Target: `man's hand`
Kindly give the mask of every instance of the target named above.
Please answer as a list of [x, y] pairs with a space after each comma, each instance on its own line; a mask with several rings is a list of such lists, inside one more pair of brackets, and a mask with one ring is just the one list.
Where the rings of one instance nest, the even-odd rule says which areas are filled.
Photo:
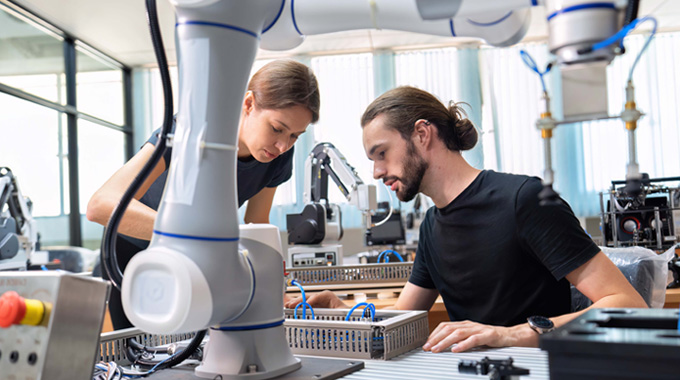
[[469, 321], [461, 322], [442, 322], [437, 327], [430, 335], [423, 349], [434, 353], [441, 352], [452, 345], [451, 352], [463, 352], [479, 346], [497, 347], [518, 346], [532, 346], [536, 347], [538, 344], [538, 334], [529, 328], [527, 324], [518, 325], [512, 327], [492, 326]]
[[[349, 306], [345, 304], [332, 292], [326, 289], [325, 291], [308, 296], [307, 301], [312, 307], [325, 308], [348, 308]], [[302, 296], [292, 298], [284, 298], [284, 306], [287, 308], [295, 308], [298, 304], [302, 302]]]

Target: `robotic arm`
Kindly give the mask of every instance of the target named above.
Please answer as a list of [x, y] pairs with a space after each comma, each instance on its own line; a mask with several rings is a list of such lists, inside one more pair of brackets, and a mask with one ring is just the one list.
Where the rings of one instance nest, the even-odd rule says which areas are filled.
[[374, 185], [365, 184], [345, 158], [331, 143], [321, 143], [315, 146], [305, 162], [305, 169], [304, 192], [303, 199], [306, 205], [301, 214], [287, 214], [287, 221], [289, 237], [289, 243], [302, 244], [319, 244], [326, 240], [338, 241], [342, 236], [341, 216], [339, 207], [328, 203], [328, 182], [329, 176], [347, 200], [361, 211], [364, 217], [364, 224], [366, 228], [371, 228], [371, 212], [377, 209], [376, 190]]
[[[37, 225], [31, 214], [29, 200], [23, 196], [15, 177], [10, 169], [6, 167], [0, 167], [0, 269], [25, 269], [27, 264], [36, 248], [37, 242]], [[20, 250], [24, 251], [25, 259], [17, 260]]]

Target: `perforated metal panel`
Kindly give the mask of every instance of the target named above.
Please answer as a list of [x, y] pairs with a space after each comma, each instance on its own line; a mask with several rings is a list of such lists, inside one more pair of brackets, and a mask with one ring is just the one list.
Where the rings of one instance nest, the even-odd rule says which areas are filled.
[[[375, 285], [384, 286], [403, 286], [411, 275], [413, 263], [388, 263], [386, 264], [367, 264], [348, 266], [337, 266], [306, 268], [290, 268], [286, 269], [286, 280], [296, 280], [307, 289], [312, 290], [316, 288], [349, 287], [364, 287], [369, 283], [373, 288]], [[297, 287], [289, 287], [288, 291], [295, 291]]]
[[130, 328], [101, 334], [100, 342], [99, 361], [108, 362], [115, 362], [120, 365], [129, 365], [130, 363], [125, 352], [125, 340], [132, 338], [136, 339], [140, 343], [150, 347], [155, 346], [160, 346], [182, 341], [188, 340], [194, 337], [195, 333], [178, 334], [170, 335], [161, 335], [144, 333], [140, 330], [136, 328]]
[[377, 311], [374, 321], [363, 317], [361, 308], [355, 311], [348, 321], [344, 321], [349, 310], [343, 309], [314, 309], [315, 319], [308, 311], [303, 318], [300, 309], [295, 319], [292, 309], [285, 309], [286, 320], [284, 324], [288, 341], [292, 350], [296, 354], [301, 354], [366, 359], [389, 359], [420, 346], [426, 341], [429, 332], [428, 328], [427, 311], [391, 311], [381, 310]]

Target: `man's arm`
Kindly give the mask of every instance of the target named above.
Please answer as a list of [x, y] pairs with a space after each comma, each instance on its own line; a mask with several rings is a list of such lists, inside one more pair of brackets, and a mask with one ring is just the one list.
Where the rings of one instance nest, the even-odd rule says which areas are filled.
[[266, 187], [261, 190], [258, 193], [248, 200], [248, 203], [244, 217], [244, 223], [269, 223], [269, 215], [277, 187]]
[[557, 327], [561, 326], [588, 310], [594, 308], [619, 307], [642, 308], [647, 308], [647, 304], [637, 291], [633, 287], [621, 272], [602, 251], [600, 252], [591, 259], [567, 275], [566, 277], [576, 288], [593, 302], [591, 306], [581, 311], [553, 318], [552, 319]]
[[384, 309], [405, 310], [423, 310], [427, 311], [431, 308], [439, 294], [437, 290], [420, 287], [408, 281], [402, 290], [396, 303], [391, 307], [387, 307]]
[[[604, 253], [600, 252], [591, 259], [570, 273], [566, 277], [576, 288], [593, 301], [593, 305], [586, 309], [580, 311], [551, 318], [557, 328], [563, 325], [592, 308], [617, 307], [646, 308], [646, 304], [637, 291], [633, 288], [620, 271], [609, 259]], [[538, 334], [529, 327], [526, 323], [510, 327], [491, 326], [468, 321], [464, 322], [446, 322], [439, 325], [433, 332], [423, 348], [435, 352], [439, 352], [454, 344], [452, 351], [457, 352], [466, 351], [475, 347], [484, 345], [493, 347], [520, 346], [538, 347]]]
[[[152, 144], [148, 143], [143, 146], [141, 150], [122, 167], [100, 188], [93, 195], [89, 201], [86, 214], [88, 220], [106, 226], [113, 211], [123, 194], [149, 159], [155, 148]], [[154, 222], [157, 212], [151, 208], [138, 201], [154, 182], [166, 169], [165, 160], [162, 158], [130, 203], [119, 225], [119, 233], [144, 240], [150, 240], [152, 235]]]

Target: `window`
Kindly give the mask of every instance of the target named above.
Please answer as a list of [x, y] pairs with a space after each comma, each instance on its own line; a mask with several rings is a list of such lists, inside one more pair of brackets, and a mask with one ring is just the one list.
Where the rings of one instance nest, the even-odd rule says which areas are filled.
[[[32, 200], [32, 214], [37, 222], [42, 246], [59, 245], [82, 245], [89, 248], [96, 248], [100, 246], [101, 227], [93, 229], [83, 225], [87, 202], [92, 194], [112, 172], [113, 167], [119, 167], [125, 162], [126, 142], [130, 129], [125, 124], [124, 78], [127, 72], [123, 67], [77, 40], [65, 39], [59, 30], [9, 3], [0, 3], [0, 22], [3, 34], [0, 38], [0, 134], [0, 166], [8, 166], [17, 177], [22, 192]], [[76, 93], [75, 99], [68, 99], [66, 93]], [[69, 159], [77, 154], [80, 162]], [[78, 197], [79, 202], [72, 204], [71, 199]], [[76, 151], [69, 151], [69, 140], [73, 147]], [[79, 131], [76, 137], [72, 131]]]
[[[349, 164], [355, 167], [361, 179], [367, 183], [374, 183], [371, 162], [367, 159], [363, 148], [360, 121], [361, 116], [366, 108], [374, 98], [373, 65], [372, 54], [358, 54], [340, 55], [317, 57], [312, 59], [311, 66], [317, 77], [319, 83], [321, 99], [320, 119], [313, 129], [315, 143], [324, 142], [331, 142], [348, 160]], [[329, 200], [333, 203], [346, 203], [345, 197], [333, 186], [329, 186]]]
[[0, 140], [0, 166], [5, 166], [10, 168], [16, 177], [23, 194], [31, 199], [33, 203], [32, 215], [36, 217], [49, 216], [58, 216], [63, 214], [60, 160], [63, 155], [62, 148], [59, 143], [59, 126], [61, 122], [58, 112], [5, 94], [0, 93], [0, 104], [3, 109], [12, 111], [0, 112], [0, 132], [2, 136]]
[[59, 104], [65, 104], [65, 79], [63, 38], [28, 22], [26, 18], [15, 12], [0, 7], [0, 25], [2, 25], [2, 35], [0, 35], [0, 83], [7, 85], [25, 92]]
[[[540, 66], [544, 67], [551, 60], [545, 44], [526, 44], [505, 48], [486, 48], [481, 50], [480, 55], [482, 86], [484, 97], [484, 115], [482, 125], [483, 130], [494, 132], [497, 161], [495, 166], [501, 171], [511, 173], [542, 176], [544, 168], [543, 161], [542, 140], [535, 124], [539, 114], [539, 101], [542, 93], [539, 77], [523, 63], [519, 53], [521, 49], [526, 50]], [[551, 87], [547, 82], [549, 92]]]
[[[637, 107], [645, 114], [640, 120], [636, 131], [637, 143], [637, 154], [641, 172], [648, 172], [651, 178], [677, 176], [680, 172], [680, 162], [677, 158], [680, 144], [680, 133], [678, 129], [680, 93], [680, 76], [677, 72], [677, 62], [680, 58], [680, 33], [666, 33], [655, 36], [647, 50], [636, 67], [633, 79]], [[611, 180], [624, 180], [628, 161], [627, 134], [621, 119], [583, 123], [583, 140], [585, 156], [585, 191], [596, 193], [611, 187]], [[648, 36], [636, 35], [626, 38], [626, 54], [614, 60], [608, 69], [609, 114], [617, 114], [622, 111], [625, 101], [625, 85], [632, 63]]]
[[395, 56], [396, 86], [413, 86], [429, 92], [437, 97], [447, 106], [450, 100], [459, 101], [463, 98], [460, 88], [461, 80], [458, 74], [458, 48], [446, 48], [444, 49], [422, 50], [397, 53]]
[[113, 66], [100, 57], [82, 47], [77, 47], [76, 53], [77, 67], [76, 79], [77, 83], [77, 106], [80, 111], [97, 117], [118, 125], [124, 124], [123, 87], [123, 74], [120, 68]]

